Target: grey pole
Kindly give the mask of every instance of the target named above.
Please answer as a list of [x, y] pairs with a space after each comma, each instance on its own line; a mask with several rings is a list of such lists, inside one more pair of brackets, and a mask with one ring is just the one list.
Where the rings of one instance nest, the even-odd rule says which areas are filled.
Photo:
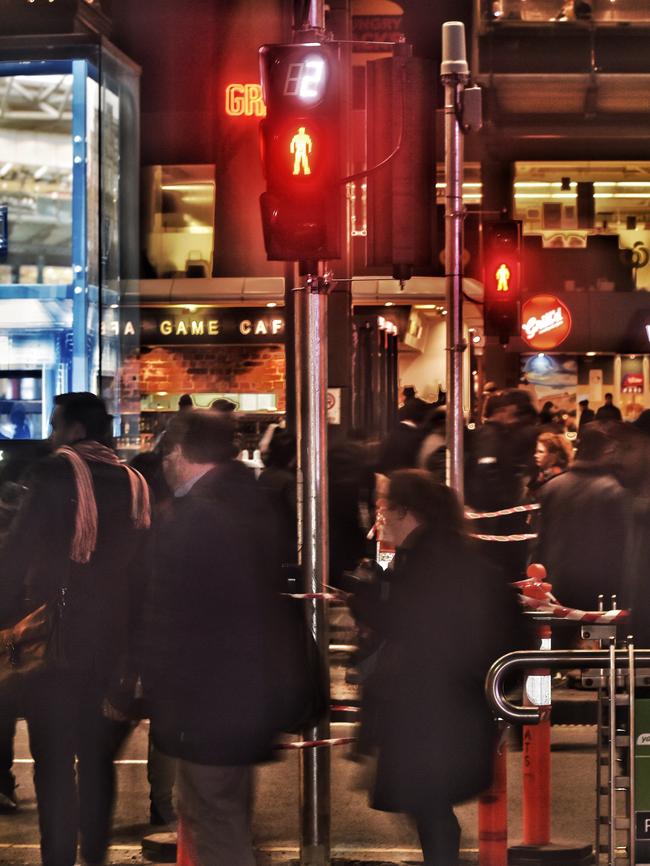
[[[326, 406], [327, 386], [327, 298], [325, 281], [320, 274], [307, 274], [296, 296], [296, 343], [298, 402], [299, 482], [301, 513], [301, 561], [306, 593], [322, 593], [328, 578], [328, 511]], [[301, 866], [328, 866], [330, 859], [330, 750], [326, 747], [301, 749], [300, 756], [301, 778]], [[329, 685], [329, 644], [327, 602], [321, 598], [306, 601], [309, 627], [317, 644], [323, 673]], [[304, 732], [305, 740], [329, 739], [330, 734], [329, 712], [317, 725]]]
[[463, 354], [466, 348], [463, 337], [462, 290], [463, 215], [462, 185], [464, 170], [463, 139], [459, 115], [464, 87], [469, 79], [469, 70], [466, 58], [464, 26], [462, 22], [445, 22], [442, 28], [442, 50], [441, 77], [445, 94], [444, 116], [445, 120], [445, 257], [447, 316], [447, 406], [448, 483], [462, 498], [464, 484], [463, 473], [464, 461], [463, 436], [464, 430], [463, 401]]

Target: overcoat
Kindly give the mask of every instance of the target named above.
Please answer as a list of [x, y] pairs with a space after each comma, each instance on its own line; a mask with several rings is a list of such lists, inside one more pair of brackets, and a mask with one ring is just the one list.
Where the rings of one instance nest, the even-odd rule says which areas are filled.
[[490, 785], [497, 730], [484, 694], [484, 680], [491, 663], [507, 651], [522, 647], [525, 629], [514, 592], [498, 573], [479, 556], [463, 538], [438, 542], [424, 529], [412, 533], [398, 553], [382, 615], [375, 623], [384, 635], [377, 665], [364, 690], [364, 741], [376, 750], [377, 768], [373, 807], [383, 810], [418, 814], [437, 803], [455, 804], [477, 794]]
[[282, 592], [279, 537], [273, 512], [251, 470], [234, 459], [215, 467], [196, 482], [187, 495], [175, 498], [154, 532], [153, 578], [150, 594], [143, 681], [151, 712], [152, 733], [156, 746], [166, 754], [207, 765], [245, 765], [268, 759], [277, 732], [288, 728], [301, 696], [297, 694], [296, 675], [307, 663], [295, 645], [295, 623]]
[[626, 597], [631, 566], [633, 522], [631, 497], [606, 467], [577, 459], [566, 473], [548, 481], [539, 491], [541, 510], [539, 534], [534, 558], [545, 565], [557, 599], [566, 606], [586, 610], [596, 610], [599, 594], [605, 594], [608, 604], [610, 594], [618, 594], [621, 607], [628, 607], [633, 599]]

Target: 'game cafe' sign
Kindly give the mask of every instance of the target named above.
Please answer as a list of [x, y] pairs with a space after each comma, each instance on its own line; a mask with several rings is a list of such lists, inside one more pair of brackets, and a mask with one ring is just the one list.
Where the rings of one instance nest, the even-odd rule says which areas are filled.
[[[146, 346], [169, 345], [234, 344], [258, 344], [283, 343], [285, 327], [284, 310], [270, 309], [263, 307], [239, 308], [225, 308], [200, 306], [168, 307], [144, 307], [139, 310], [140, 343]], [[101, 326], [102, 335], [127, 337], [136, 335], [138, 316], [129, 317], [129, 309], [124, 308], [121, 319], [106, 317]]]
[[555, 296], [544, 294], [532, 296], [523, 303], [521, 314], [521, 336], [526, 343], [533, 348], [540, 351], [546, 351], [558, 347], [568, 336], [571, 330], [571, 316], [567, 306]]

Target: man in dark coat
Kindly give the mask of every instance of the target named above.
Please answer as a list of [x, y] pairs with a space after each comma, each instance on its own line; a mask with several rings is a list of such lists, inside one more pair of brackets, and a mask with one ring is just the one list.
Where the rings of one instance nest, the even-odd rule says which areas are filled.
[[554, 593], [560, 602], [569, 607], [588, 610], [595, 609], [598, 595], [603, 593], [607, 605], [611, 594], [619, 595], [620, 606], [628, 606], [631, 600], [621, 596], [628, 584], [633, 526], [631, 499], [613, 473], [614, 441], [595, 423], [587, 426], [582, 433], [576, 459], [567, 472], [548, 481], [540, 490], [541, 511], [538, 540], [534, 558], [545, 565]]
[[12, 625], [45, 602], [57, 604], [61, 612], [58, 630], [63, 653], [53, 660], [52, 667], [24, 685], [19, 701], [28, 725], [38, 803], [43, 866], [72, 866], [76, 862], [77, 838], [81, 831], [81, 854], [85, 864], [103, 864], [108, 844], [114, 787], [113, 757], [128, 728], [110, 706], [116, 702], [121, 679], [128, 673], [128, 661], [141, 611], [145, 582], [141, 557], [149, 516], [148, 488], [140, 475], [122, 465], [109, 446], [111, 420], [101, 399], [90, 393], [73, 393], [56, 396], [52, 424], [52, 443], [55, 453], [35, 466], [25, 497], [0, 554], [3, 565], [0, 580], [0, 626]]
[[288, 721], [291, 677], [283, 648], [286, 644], [285, 599], [280, 595], [278, 535], [272, 511], [251, 470], [231, 457], [234, 429], [231, 419], [212, 412], [188, 411], [173, 418], [164, 439], [164, 472], [174, 495], [172, 506], [156, 529], [151, 614], [145, 666], [145, 690], [150, 699], [153, 741], [161, 751], [178, 758], [177, 785], [178, 808], [183, 827], [202, 866], [225, 863], [231, 866], [254, 866], [250, 827], [251, 765], [269, 758], [274, 738]]
[[581, 411], [579, 420], [578, 431], [578, 438], [580, 437], [586, 425], [594, 421], [595, 419], [595, 412], [589, 408], [589, 403], [588, 399], [584, 399], [579, 402], [579, 406]]
[[621, 421], [622, 418], [620, 410], [613, 402], [613, 393], [605, 393], [605, 403], [596, 411], [595, 420], [600, 422], [613, 421]]

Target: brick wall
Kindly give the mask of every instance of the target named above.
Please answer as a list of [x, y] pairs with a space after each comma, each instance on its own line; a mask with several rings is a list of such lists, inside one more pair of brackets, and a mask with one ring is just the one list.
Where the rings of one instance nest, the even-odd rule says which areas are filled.
[[143, 353], [138, 361], [128, 361], [123, 370], [123, 388], [125, 393], [132, 393], [135, 388], [141, 394], [148, 394], [160, 391], [175, 393], [206, 393], [223, 392], [246, 393], [275, 393], [278, 409], [285, 410], [285, 367], [284, 350], [282, 346], [273, 345], [254, 347], [230, 346], [212, 346], [177, 348], [158, 347]]

